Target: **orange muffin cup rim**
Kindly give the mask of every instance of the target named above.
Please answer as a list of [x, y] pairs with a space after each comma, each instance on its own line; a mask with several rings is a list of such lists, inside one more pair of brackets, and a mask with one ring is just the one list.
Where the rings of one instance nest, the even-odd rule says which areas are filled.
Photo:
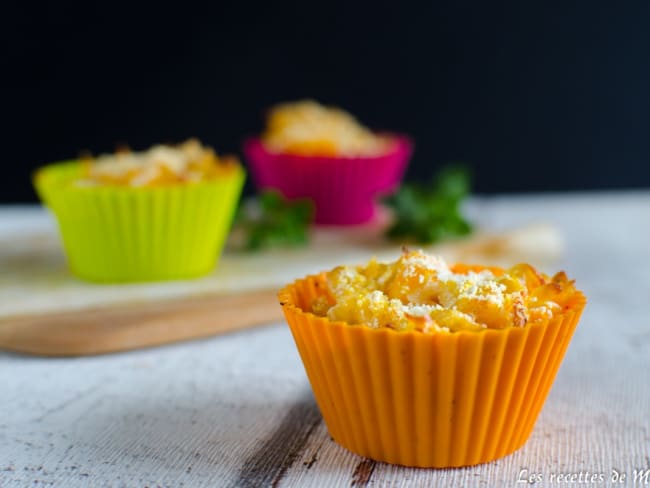
[[[299, 282], [307, 282], [311, 280], [324, 280], [328, 271], [324, 271], [320, 273], [311, 274], [296, 280], [282, 288], [278, 293], [278, 297], [281, 307], [301, 316], [308, 316], [317, 322], [321, 322], [327, 326], [360, 328], [375, 333], [384, 330], [389, 334], [394, 334], [398, 336], [412, 335], [419, 336], [456, 336], [461, 335], [474, 336], [478, 334], [502, 334], [513, 329], [519, 329], [521, 327], [485, 328], [479, 330], [439, 331], [431, 333], [425, 332], [415, 329], [401, 331], [386, 327], [372, 327], [366, 324], [353, 324], [340, 320], [334, 321], [325, 316], [319, 316], [310, 311], [302, 309], [291, 300], [291, 289]], [[584, 306], [587, 302], [587, 298], [581, 290], [576, 289], [568, 305], [559, 312], [555, 313], [545, 322], [525, 326], [521, 328], [545, 327], [554, 320], [558, 320], [564, 316]], [[473, 269], [485, 269], [503, 271], [499, 266], [463, 265]]]

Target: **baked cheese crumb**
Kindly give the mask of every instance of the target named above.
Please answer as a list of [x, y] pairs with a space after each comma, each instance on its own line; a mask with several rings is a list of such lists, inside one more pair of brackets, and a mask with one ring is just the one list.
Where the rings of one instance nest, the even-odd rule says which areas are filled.
[[333, 157], [370, 157], [385, 154], [390, 148], [393, 141], [388, 137], [377, 135], [362, 125], [350, 114], [338, 108], [324, 106], [312, 100], [305, 100], [277, 105], [270, 110], [267, 120], [267, 126], [262, 138], [266, 147], [273, 152], [310, 156]]
[[546, 322], [562, 309], [561, 305], [575, 289], [563, 272], [550, 278], [526, 264], [520, 264], [505, 271], [484, 269], [478, 272], [466, 267], [449, 267], [443, 259], [423, 252], [406, 250], [394, 263], [380, 263], [373, 259], [365, 266], [343, 266], [335, 268], [327, 274], [330, 294], [315, 301], [311, 309], [315, 314], [354, 325], [362, 324], [375, 328], [386, 327], [398, 330], [419, 330], [427, 333], [466, 330], [499, 329], [509, 327], [523, 327], [529, 324]]
[[219, 158], [211, 148], [203, 146], [197, 139], [190, 139], [178, 146], [156, 145], [146, 151], [136, 152], [125, 150], [92, 158], [81, 159], [84, 166], [84, 176], [75, 183], [79, 186], [89, 186], [112, 185], [135, 187], [150, 187], [181, 183], [193, 183], [214, 179], [232, 170], [239, 163], [233, 158]]

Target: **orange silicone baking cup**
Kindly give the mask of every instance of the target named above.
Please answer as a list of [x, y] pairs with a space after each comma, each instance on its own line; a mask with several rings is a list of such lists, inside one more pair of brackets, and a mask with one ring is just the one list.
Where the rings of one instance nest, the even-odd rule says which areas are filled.
[[586, 302], [585, 296], [578, 290], [563, 311], [547, 323], [518, 328], [488, 329], [478, 332], [463, 331], [451, 333], [398, 332], [387, 328], [377, 329], [337, 322], [306, 312], [315, 298], [328, 291], [325, 273], [298, 280], [280, 291], [279, 298], [324, 420], [333, 439], [354, 453], [379, 461], [417, 467], [457, 467], [485, 463], [507, 455], [522, 446], [529, 437], [555, 377]]

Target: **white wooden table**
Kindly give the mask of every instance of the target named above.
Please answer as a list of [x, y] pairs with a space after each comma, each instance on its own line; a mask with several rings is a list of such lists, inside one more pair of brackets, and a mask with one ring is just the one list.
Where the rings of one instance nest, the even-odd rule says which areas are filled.
[[[633, 480], [650, 467], [650, 191], [484, 198], [473, 201], [472, 214], [492, 229], [514, 226], [533, 220], [550, 221], [560, 228], [566, 240], [567, 254], [560, 264], [586, 293], [590, 301], [532, 436], [521, 450], [503, 459], [477, 467], [448, 470], [411, 469], [377, 463], [357, 457], [335, 444], [327, 434], [287, 327], [280, 323], [240, 333], [155, 349], [97, 357], [67, 359], [43, 359], [0, 352], [0, 486], [86, 486], [143, 487], [170, 486], [525, 486], [524, 477], [543, 481], [535, 486], [610, 486], [615, 472], [627, 476], [621, 486], [650, 486], [650, 478]], [[45, 217], [37, 207], [23, 211], [30, 222]], [[0, 224], [9, 210], [0, 208]]]

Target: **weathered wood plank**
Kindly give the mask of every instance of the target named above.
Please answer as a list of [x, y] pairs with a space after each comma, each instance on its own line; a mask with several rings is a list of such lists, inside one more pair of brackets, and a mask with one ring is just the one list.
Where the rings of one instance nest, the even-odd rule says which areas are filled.
[[[0, 353], [0, 486], [124, 487], [237, 486], [254, 477], [268, 486], [291, 487], [361, 486], [371, 464], [333, 443], [310, 398], [308, 383], [288, 329], [282, 323], [267, 327], [184, 344], [108, 356], [51, 360]], [[587, 308], [531, 438], [521, 450], [499, 461], [478, 467], [449, 470], [422, 470], [376, 463], [367, 481], [367, 487], [448, 486], [527, 486], [516, 481], [520, 475], [541, 475], [544, 481], [534, 486], [567, 486], [556, 481], [559, 474], [603, 474], [606, 480], [589, 486], [608, 486], [613, 469], [632, 478], [635, 470], [650, 469], [650, 382], [650, 338], [646, 299], [650, 294], [650, 224], [650, 193], [519, 198], [507, 197], [486, 200], [481, 213], [482, 222], [499, 227], [518, 226], [529, 220], [547, 218], [560, 227], [567, 241], [567, 257], [562, 264], [590, 298]], [[636, 486], [629, 480], [620, 486]]]
[[320, 413], [310, 392], [306, 392], [303, 396], [296, 401], [287, 411], [285, 416], [270, 435], [261, 443], [259, 447], [244, 460], [237, 479], [234, 486], [249, 487], [270, 487], [274, 488], [280, 484], [286, 472], [300, 456], [310, 436], [322, 421]]

